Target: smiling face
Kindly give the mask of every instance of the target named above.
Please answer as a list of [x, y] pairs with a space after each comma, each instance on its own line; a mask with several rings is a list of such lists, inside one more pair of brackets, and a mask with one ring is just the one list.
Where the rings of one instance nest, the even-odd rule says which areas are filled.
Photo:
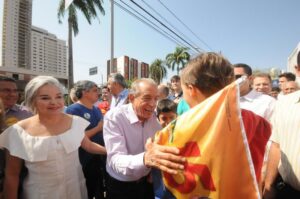
[[175, 119], [176, 119], [177, 115], [175, 112], [171, 111], [167, 112], [161, 112], [158, 117], [160, 123], [163, 128], [167, 126], [169, 123]]
[[265, 94], [269, 94], [271, 92], [272, 88], [271, 82], [270, 81], [268, 77], [255, 77], [253, 80], [253, 85], [252, 85], [254, 89], [258, 92], [264, 93]]
[[0, 81], [0, 98], [1, 98], [5, 109], [7, 109], [11, 108], [17, 103], [18, 97], [18, 93], [16, 83], [8, 81]]
[[41, 114], [51, 115], [59, 113], [61, 113], [62, 110], [64, 106], [64, 102], [63, 95], [60, 90], [60, 89], [53, 85], [51, 85], [47, 84], [39, 88], [35, 97], [35, 103], [34, 101], [36, 112], [36, 113]]
[[296, 91], [299, 89], [297, 83], [294, 81], [289, 81], [285, 82], [282, 86], [282, 90], [284, 95], [295, 92]]
[[139, 83], [138, 88], [138, 93], [134, 95], [132, 93], [129, 97], [132, 104], [135, 112], [140, 121], [144, 122], [145, 121], [153, 116], [156, 106], [158, 98], [158, 91], [157, 86], [148, 82], [143, 81]]
[[105, 101], [110, 101], [111, 95], [108, 88], [103, 88], [102, 91], [102, 100]]

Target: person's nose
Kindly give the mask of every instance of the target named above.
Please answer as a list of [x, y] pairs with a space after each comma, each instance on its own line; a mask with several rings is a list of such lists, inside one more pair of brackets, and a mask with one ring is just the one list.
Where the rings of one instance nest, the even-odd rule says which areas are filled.
[[157, 99], [155, 98], [154, 98], [150, 100], [149, 104], [152, 106], [156, 107], [157, 103]]

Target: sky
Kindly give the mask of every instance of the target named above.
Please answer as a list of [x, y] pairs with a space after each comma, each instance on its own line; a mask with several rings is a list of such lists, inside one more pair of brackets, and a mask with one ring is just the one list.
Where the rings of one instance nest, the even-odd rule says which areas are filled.
[[[161, 0], [171, 11], [193, 31], [192, 33], [184, 26], [160, 4], [159, 0], [134, 0], [162, 21], [153, 11], [146, 6], [145, 2], [151, 6], [181, 32], [185, 35], [186, 40], [191, 40], [194, 45], [204, 50], [220, 52], [233, 63], [246, 63], [254, 69], [263, 69], [276, 68], [286, 70], [288, 57], [300, 41], [300, 28], [299, 24], [300, 14], [300, 0], [253, 0], [249, 1], [243, 0], [187, 0], [183, 1], [167, 0]], [[110, 56], [110, 0], [104, 0], [105, 16], [101, 15], [89, 25], [82, 14], [78, 14], [79, 22], [79, 34], [73, 39], [74, 67], [74, 76], [75, 80], [89, 79], [98, 83], [106, 82], [106, 63]], [[114, 53], [115, 57], [126, 55], [150, 64], [157, 58], [164, 59], [167, 54], [173, 52], [177, 44], [167, 39], [119, 8], [115, 5], [115, 40]], [[33, 0], [32, 25], [42, 28], [64, 40], [68, 40], [67, 20], [64, 20], [62, 24], [58, 24], [57, 11], [59, 0]], [[89, 68], [98, 66], [98, 75], [89, 76]], [[130, 0], [122, 0], [129, 5], [142, 13]], [[3, 0], [0, 0], [0, 16], [3, 16]], [[168, 78], [175, 74], [169, 70]], [[121, 0], [114, 0], [123, 6]], [[195, 54], [193, 50], [189, 53]], [[196, 39], [193, 33], [197, 35]]]

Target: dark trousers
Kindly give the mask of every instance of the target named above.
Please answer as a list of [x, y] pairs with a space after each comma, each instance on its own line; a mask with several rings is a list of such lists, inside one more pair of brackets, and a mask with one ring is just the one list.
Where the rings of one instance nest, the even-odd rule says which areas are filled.
[[288, 184], [284, 182], [280, 175], [278, 175], [276, 179], [274, 184], [272, 185], [275, 187], [276, 191], [276, 199], [300, 199], [300, 191], [297, 190], [292, 187]]
[[148, 182], [146, 176], [141, 179], [137, 181], [129, 182], [120, 181], [108, 175], [107, 178], [107, 199], [154, 199], [154, 195], [153, 188], [152, 184]]
[[3, 190], [4, 177], [5, 161], [5, 151], [2, 149], [0, 149], [0, 194]]
[[86, 185], [88, 193], [88, 198], [91, 199], [104, 199], [105, 186], [105, 170], [103, 167], [103, 161], [101, 156], [99, 155], [94, 155], [90, 161], [83, 167], [83, 171], [86, 181]]

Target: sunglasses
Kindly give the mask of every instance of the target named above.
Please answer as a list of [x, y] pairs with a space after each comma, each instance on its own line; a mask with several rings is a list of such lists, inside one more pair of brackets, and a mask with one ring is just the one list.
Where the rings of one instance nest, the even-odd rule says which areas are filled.
[[244, 75], [235, 75], [235, 79], [238, 79], [242, 77]]

